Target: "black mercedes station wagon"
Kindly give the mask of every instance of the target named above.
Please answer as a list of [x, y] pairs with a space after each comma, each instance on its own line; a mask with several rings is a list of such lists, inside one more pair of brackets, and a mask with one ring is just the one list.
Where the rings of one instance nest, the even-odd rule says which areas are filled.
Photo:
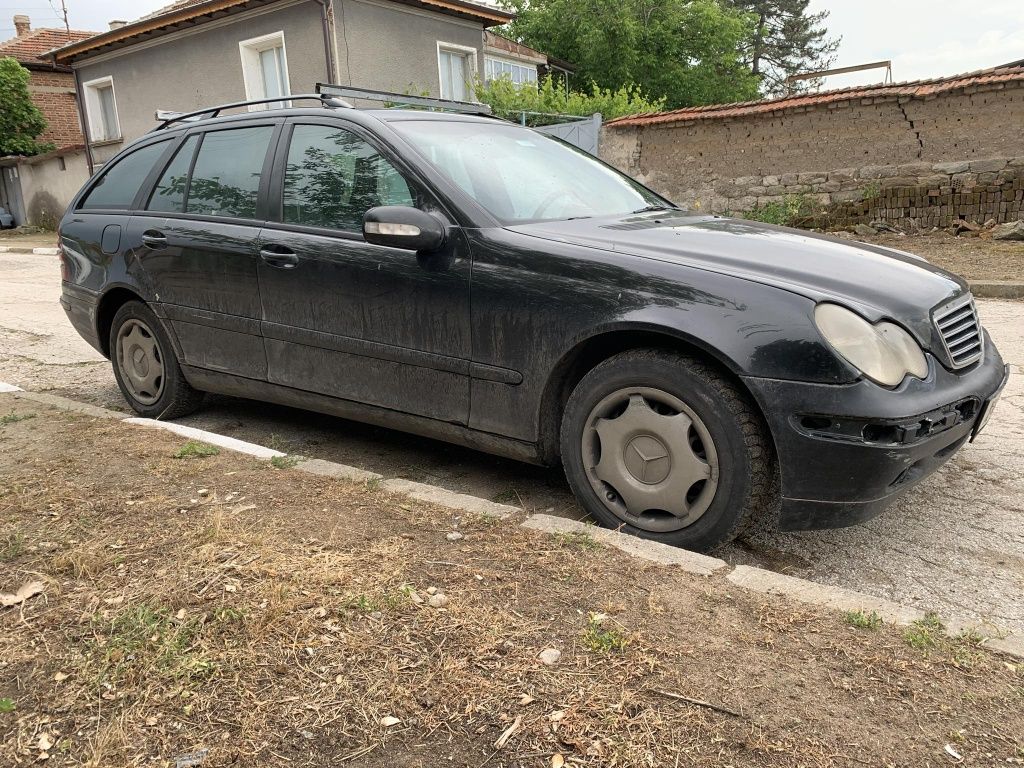
[[435, 438], [529, 462], [561, 465], [580, 504], [601, 524], [674, 545], [704, 550], [731, 539], [753, 518], [774, 519], [782, 529], [837, 527], [864, 521], [933, 472], [983, 428], [1009, 372], [979, 320], [965, 281], [909, 254], [790, 229], [686, 211], [582, 151], [533, 130], [485, 116], [407, 109], [354, 110], [327, 98], [322, 105], [221, 115], [219, 109], [170, 121], [126, 148], [83, 187], [61, 222], [62, 303], [77, 332], [109, 359], [124, 398], [142, 416], [168, 420], [189, 413], [211, 392], [295, 406]]

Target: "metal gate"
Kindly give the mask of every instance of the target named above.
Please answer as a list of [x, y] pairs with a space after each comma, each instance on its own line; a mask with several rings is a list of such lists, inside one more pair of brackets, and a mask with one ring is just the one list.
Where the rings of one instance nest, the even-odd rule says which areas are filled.
[[600, 131], [603, 119], [599, 113], [592, 116], [549, 125], [534, 127], [537, 131], [557, 137], [580, 148], [593, 155], [598, 155]]

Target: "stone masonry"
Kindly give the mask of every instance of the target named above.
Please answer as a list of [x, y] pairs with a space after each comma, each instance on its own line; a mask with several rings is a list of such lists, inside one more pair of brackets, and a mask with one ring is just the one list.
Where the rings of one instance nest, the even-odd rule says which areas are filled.
[[947, 226], [959, 219], [1005, 222], [1020, 219], [1024, 208], [1024, 68], [991, 71], [933, 81], [851, 89], [791, 97], [773, 101], [691, 109], [608, 122], [601, 137], [601, 157], [682, 205], [716, 213], [741, 212], [804, 195], [822, 208], [824, 223], [836, 225], [881, 220], [905, 227]]

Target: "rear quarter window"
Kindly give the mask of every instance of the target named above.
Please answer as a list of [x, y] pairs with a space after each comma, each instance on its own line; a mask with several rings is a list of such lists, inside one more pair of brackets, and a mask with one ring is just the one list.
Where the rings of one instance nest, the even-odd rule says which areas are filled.
[[169, 145], [169, 139], [144, 146], [115, 161], [109, 169], [104, 171], [79, 205], [79, 209], [126, 209], [130, 207], [142, 184]]

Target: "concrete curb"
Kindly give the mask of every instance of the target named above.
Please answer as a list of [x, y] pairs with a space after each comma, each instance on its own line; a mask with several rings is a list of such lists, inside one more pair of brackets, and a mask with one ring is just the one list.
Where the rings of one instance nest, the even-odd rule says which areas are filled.
[[663, 565], [675, 565], [690, 573], [703, 576], [710, 576], [730, 566], [723, 560], [698, 553], [643, 539], [627, 534], [568, 519], [545, 514], [530, 515], [522, 524], [522, 527], [553, 534], [586, 535], [598, 542], [613, 547], [633, 556]]
[[55, 247], [30, 247], [8, 246], [0, 246], [0, 254], [41, 255], [55, 256], [59, 254], [59, 249]]
[[[885, 621], [899, 625], [909, 624], [925, 615], [921, 610], [853, 590], [818, 583], [740, 564], [726, 574], [726, 579], [735, 586], [768, 595], [779, 595], [808, 604], [835, 610], [875, 612]], [[639, 558], [661, 565], [675, 565], [692, 574], [708, 577], [731, 568], [724, 560], [650, 541], [619, 532], [545, 514], [533, 514], [521, 524], [524, 528], [551, 534], [585, 534], [597, 541]], [[287, 455], [272, 449], [203, 430], [170, 422], [126, 417], [120, 413], [45, 393], [26, 392], [0, 381], [0, 392], [11, 392], [16, 399], [28, 399], [67, 410], [105, 418], [116, 418], [130, 424], [161, 429], [263, 459]], [[388, 491], [460, 511], [505, 519], [522, 511], [518, 508], [431, 485], [402, 479], [389, 479], [380, 484]], [[990, 650], [1024, 659], [1024, 636], [994, 637], [991, 628], [977, 622], [946, 617], [947, 632], [952, 636], [965, 629], [975, 629], [984, 639], [983, 645]], [[310, 473], [355, 482], [365, 482], [382, 478], [378, 474], [321, 459], [305, 459], [293, 468]]]
[[993, 281], [969, 281], [969, 285], [973, 295], [977, 298], [1012, 299], [1024, 299], [1024, 281]]

